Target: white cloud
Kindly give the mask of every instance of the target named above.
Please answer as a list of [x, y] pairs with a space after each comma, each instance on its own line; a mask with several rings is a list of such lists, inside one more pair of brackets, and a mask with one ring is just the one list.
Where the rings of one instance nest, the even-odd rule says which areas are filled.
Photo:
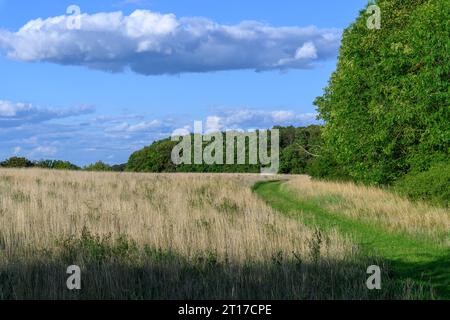
[[32, 109], [31, 105], [22, 103], [14, 103], [7, 101], [0, 101], [0, 117], [5, 118], [9, 118], [17, 116], [18, 113], [30, 111]]
[[302, 47], [297, 50], [295, 57], [295, 59], [316, 59], [317, 57], [317, 50], [313, 42], [306, 42]]
[[58, 119], [90, 113], [94, 111], [94, 108], [90, 106], [84, 106], [67, 109], [52, 109], [36, 107], [29, 103], [5, 101], [0, 100], [0, 128], [13, 127], [17, 127], [25, 124], [38, 123], [54, 119]]
[[137, 10], [127, 16], [120, 12], [89, 14], [81, 14], [81, 27], [78, 31], [67, 27], [70, 16], [62, 16], [31, 20], [16, 32], [0, 29], [0, 46], [5, 48], [9, 58], [25, 61], [42, 61], [68, 65], [80, 65], [105, 71], [120, 72], [128, 69], [144, 75], [175, 74], [190, 72], [205, 72], [225, 70], [252, 69], [257, 71], [279, 69], [295, 69], [310, 68], [318, 61], [336, 57], [342, 32], [337, 29], [319, 29], [315, 27], [275, 27], [253, 21], [245, 21], [235, 25], [222, 25], [208, 19], [195, 17], [179, 18], [172, 14], [162, 14], [144, 10]]
[[34, 157], [35, 156], [51, 156], [55, 155], [58, 151], [59, 150], [55, 147], [51, 146], [39, 146], [35, 148], [30, 152], [30, 156]]
[[211, 132], [215, 132], [220, 131], [224, 129], [223, 125], [221, 124], [222, 120], [219, 116], [208, 116], [206, 120], [206, 131], [207, 133]]
[[286, 126], [290, 125], [301, 126], [317, 123], [317, 113], [298, 113], [291, 111], [280, 110], [272, 111], [258, 110], [246, 108], [242, 109], [230, 109], [219, 111], [216, 115], [208, 117], [206, 123], [206, 129], [209, 131], [215, 131], [229, 129], [265, 129], [270, 128], [276, 125]]
[[121, 123], [105, 129], [106, 132], [115, 133], [113, 132], [124, 133], [137, 133], [155, 130], [163, 128], [162, 122], [160, 120], [154, 119], [156, 120], [147, 121], [143, 121], [136, 124], [130, 124], [126, 122]]
[[127, 131], [132, 132], [140, 132], [154, 129], [161, 128], [161, 122], [158, 120], [153, 120], [151, 121], [146, 121], [139, 123], [135, 125], [132, 125], [128, 127]]

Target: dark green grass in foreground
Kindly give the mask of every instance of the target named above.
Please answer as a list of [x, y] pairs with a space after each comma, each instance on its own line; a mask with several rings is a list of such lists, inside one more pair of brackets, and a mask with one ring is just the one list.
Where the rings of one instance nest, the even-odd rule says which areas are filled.
[[295, 195], [284, 189], [280, 180], [269, 182], [259, 183], [254, 186], [254, 191], [263, 198], [266, 202], [279, 211], [293, 218], [298, 219], [307, 225], [317, 227], [325, 231], [334, 229], [353, 238], [361, 248], [363, 254], [369, 257], [377, 257], [386, 263], [391, 271], [391, 276], [401, 282], [412, 280], [416, 283], [432, 287], [435, 293], [433, 298], [442, 299], [450, 299], [450, 253], [446, 248], [399, 233], [390, 232], [378, 226], [332, 213], [321, 207], [317, 200], [305, 201], [297, 199]]

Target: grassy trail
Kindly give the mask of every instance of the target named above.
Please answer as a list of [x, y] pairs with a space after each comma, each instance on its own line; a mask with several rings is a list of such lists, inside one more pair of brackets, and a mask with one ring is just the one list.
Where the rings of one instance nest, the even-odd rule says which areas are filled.
[[260, 182], [253, 187], [254, 191], [275, 209], [292, 218], [301, 220], [304, 224], [315, 227], [325, 231], [335, 229], [341, 233], [350, 236], [361, 248], [365, 255], [381, 258], [391, 266], [393, 276], [401, 280], [410, 279], [423, 284], [431, 284], [435, 290], [437, 299], [450, 299], [450, 253], [447, 248], [440, 247], [430, 242], [413, 238], [405, 234], [390, 232], [378, 226], [333, 213], [321, 207], [317, 201], [304, 201], [299, 199], [292, 193], [284, 188], [282, 181]]

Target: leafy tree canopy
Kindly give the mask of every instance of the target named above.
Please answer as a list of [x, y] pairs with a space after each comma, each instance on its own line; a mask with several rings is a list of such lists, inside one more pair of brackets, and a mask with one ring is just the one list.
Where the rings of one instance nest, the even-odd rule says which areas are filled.
[[29, 160], [25, 158], [21, 157], [12, 157], [0, 163], [1, 168], [2, 167], [9, 168], [26, 168], [31, 167], [35, 164]]
[[449, 45], [450, 33], [448, 0], [381, 0], [376, 3], [381, 9], [382, 21], [380, 30], [368, 29], [366, 23], [369, 15], [363, 10], [358, 19], [344, 33], [337, 70], [332, 76], [324, 94], [315, 101], [321, 117], [326, 123], [323, 130], [324, 150], [323, 154], [329, 157], [327, 161], [344, 174], [355, 180], [378, 184], [390, 183], [410, 171], [425, 171], [434, 163], [442, 161], [449, 161], [450, 139], [450, 108], [449, 103], [450, 51]]

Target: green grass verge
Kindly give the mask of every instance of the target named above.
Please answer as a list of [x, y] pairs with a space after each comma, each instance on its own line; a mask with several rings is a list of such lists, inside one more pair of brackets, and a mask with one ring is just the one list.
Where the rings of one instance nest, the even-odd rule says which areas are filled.
[[412, 237], [402, 233], [391, 232], [375, 225], [346, 217], [329, 211], [323, 208], [317, 200], [305, 201], [298, 199], [294, 194], [282, 187], [283, 181], [258, 182], [252, 189], [275, 209], [292, 218], [298, 219], [308, 226], [313, 226], [325, 231], [335, 229], [342, 234], [349, 236], [359, 245], [364, 255], [381, 259], [389, 265], [392, 272], [392, 276], [402, 281], [409, 279], [426, 286], [431, 285], [435, 291], [437, 299], [450, 299], [450, 252], [445, 248]]

